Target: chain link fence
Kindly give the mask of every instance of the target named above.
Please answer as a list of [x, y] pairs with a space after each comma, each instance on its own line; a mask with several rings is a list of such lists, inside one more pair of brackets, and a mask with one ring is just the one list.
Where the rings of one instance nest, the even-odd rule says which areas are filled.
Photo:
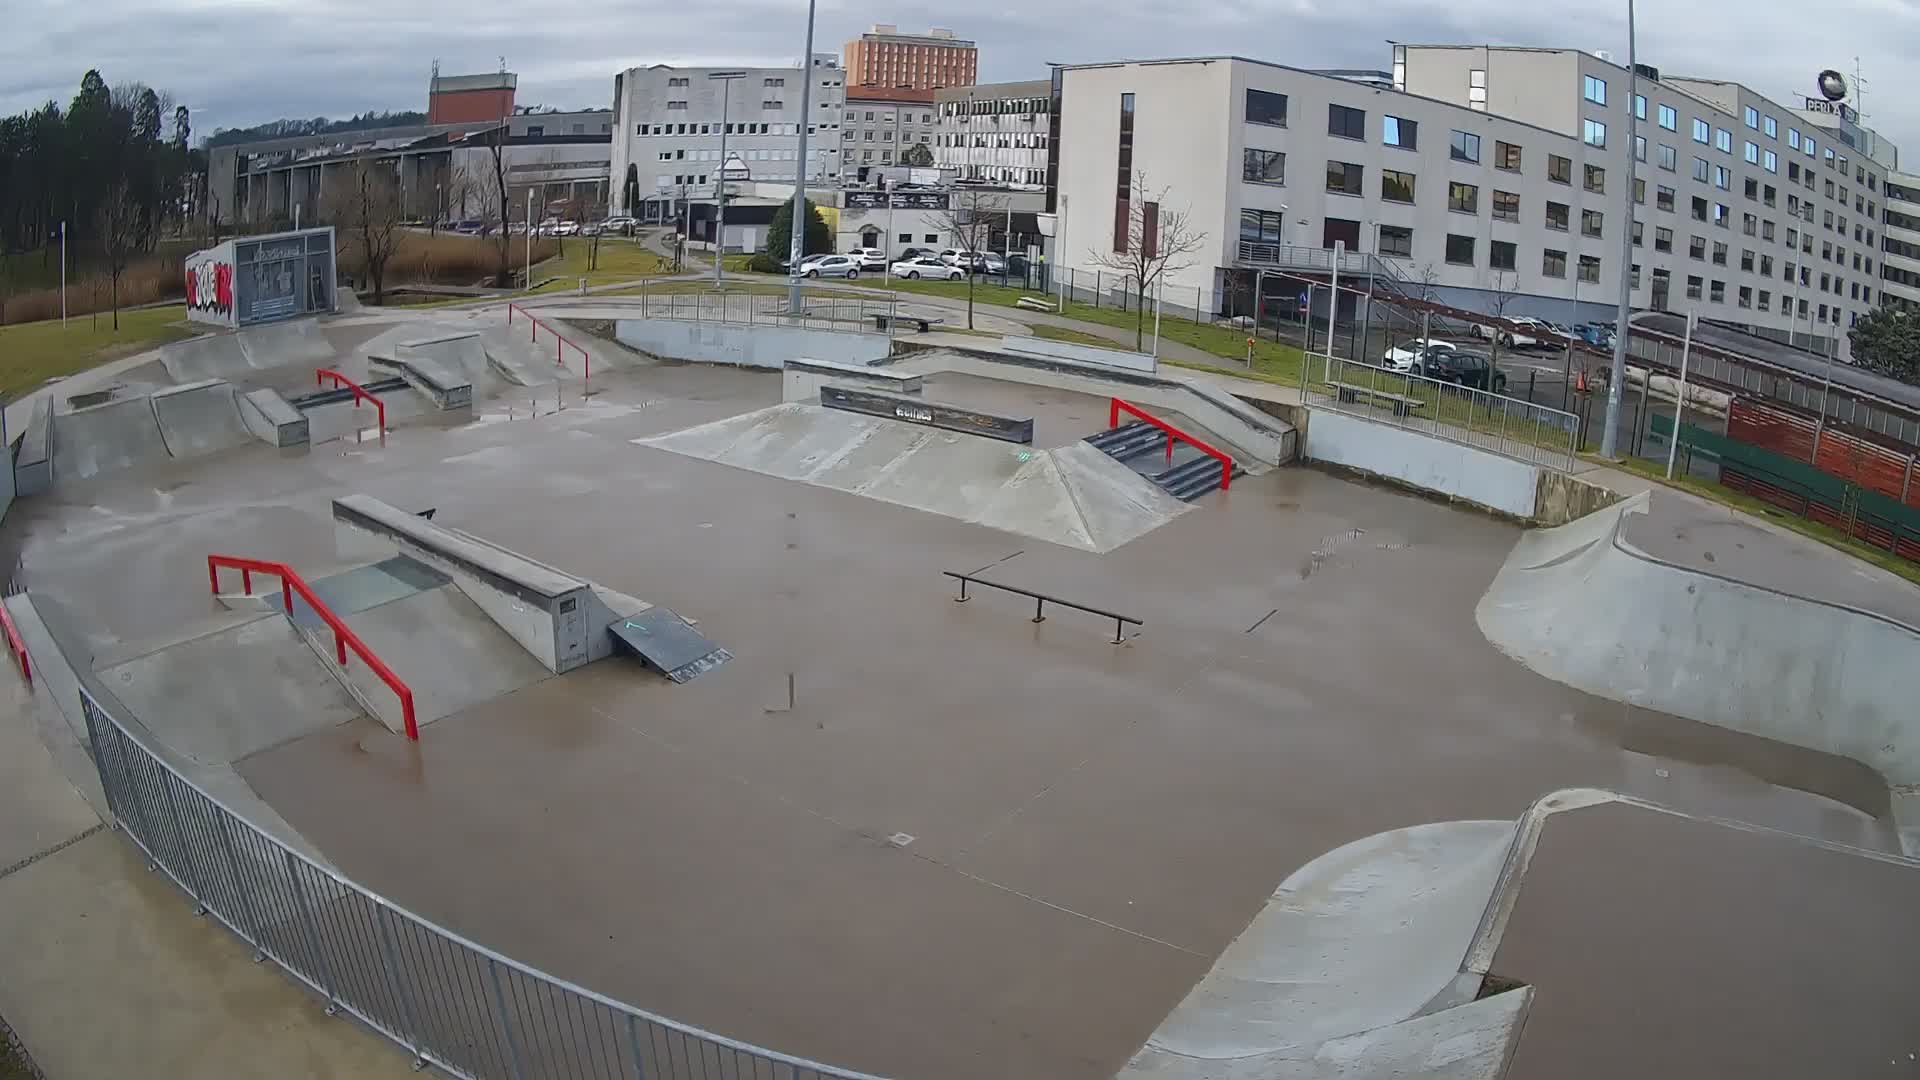
[[458, 1077], [512, 1080], [592, 1078], [596, 1080], [869, 1080], [873, 1078], [731, 1040], [621, 1003], [520, 964], [407, 911], [297, 853], [231, 811], [156, 755], [83, 685], [80, 692], [95, 764], [117, 824], [138, 847], [214, 918], [326, 1000], [329, 1015], [343, 1009], [409, 1051], [417, 1068], [432, 1064]]

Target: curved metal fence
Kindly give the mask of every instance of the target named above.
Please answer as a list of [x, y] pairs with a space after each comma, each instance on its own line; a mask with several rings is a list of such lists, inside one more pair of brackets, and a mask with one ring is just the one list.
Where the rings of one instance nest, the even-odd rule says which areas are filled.
[[80, 692], [94, 759], [113, 814], [122, 830], [208, 914], [326, 999], [329, 1015], [344, 1009], [412, 1053], [416, 1069], [431, 1063], [459, 1077], [735, 1080], [876, 1080], [867, 1076], [755, 1047], [639, 1010], [515, 962], [415, 915], [302, 856], [235, 814], [145, 746], [83, 686]]

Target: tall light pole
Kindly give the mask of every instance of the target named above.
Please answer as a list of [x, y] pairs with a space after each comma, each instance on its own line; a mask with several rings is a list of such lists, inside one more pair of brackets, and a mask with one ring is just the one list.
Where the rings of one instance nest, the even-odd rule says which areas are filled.
[[803, 280], [799, 273], [799, 264], [804, 255], [804, 243], [806, 227], [805, 195], [808, 166], [808, 130], [812, 120], [810, 94], [813, 79], [812, 54], [815, 15], [817, 0], [809, 0], [808, 17], [805, 39], [805, 51], [801, 59], [802, 78], [797, 170], [791, 215], [789, 276], [790, 280], [789, 313], [797, 318], [803, 310]]
[[714, 248], [714, 283], [716, 288], [721, 287], [723, 278], [725, 192], [725, 174], [727, 159], [727, 133], [730, 105], [730, 83], [748, 74], [742, 70], [729, 70], [708, 73], [709, 80], [723, 82], [723, 111], [720, 130], [719, 165], [715, 173], [716, 217]]
[[1635, 175], [1634, 143], [1637, 136], [1637, 66], [1634, 0], [1627, 0], [1629, 49], [1628, 56], [1627, 136], [1623, 145], [1624, 174], [1626, 182], [1622, 185], [1621, 250], [1616, 335], [1610, 369], [1607, 405], [1600, 454], [1611, 459], [1617, 452], [1617, 426], [1622, 404], [1622, 386], [1630, 326], [1631, 300], [1632, 224], [1634, 212], [1633, 191]]

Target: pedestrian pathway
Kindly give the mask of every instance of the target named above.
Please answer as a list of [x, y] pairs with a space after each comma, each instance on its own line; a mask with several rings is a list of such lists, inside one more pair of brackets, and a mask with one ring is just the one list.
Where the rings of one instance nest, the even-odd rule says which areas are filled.
[[148, 871], [141, 855], [123, 834], [106, 827], [62, 775], [34, 730], [32, 697], [9, 664], [0, 674], [0, 1011], [38, 1067], [54, 1080], [87, 1077], [203, 1078], [208, 1077], [344, 1078], [410, 1076], [408, 1055], [349, 1018], [325, 1016], [324, 1004], [270, 963], [254, 964], [248, 947], [213, 919], [194, 916], [192, 902], [162, 873]]

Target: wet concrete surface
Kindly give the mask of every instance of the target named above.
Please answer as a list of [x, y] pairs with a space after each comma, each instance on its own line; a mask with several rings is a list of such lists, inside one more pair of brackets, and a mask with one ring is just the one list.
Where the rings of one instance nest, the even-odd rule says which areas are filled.
[[1732, 828], [1615, 802], [1556, 814], [1547, 819], [1490, 973], [1535, 987], [1532, 1005], [1506, 1075], [1509, 1080], [1617, 1080], [1622, 1077], [1737, 1077], [1754, 1080], [1818, 1077], [1912, 1077], [1920, 1074], [1920, 1000], [1912, 992], [1912, 959], [1920, 949], [1920, 877], [1911, 864], [1864, 858], [1782, 835]]
[[1107, 428], [1109, 400], [1091, 395], [1041, 386], [1013, 383], [963, 373], [941, 372], [924, 376], [922, 397], [929, 401], [985, 411], [1014, 418], [1034, 418], [1034, 448], [1049, 449], [1070, 444]]
[[1836, 557], [1830, 548], [1815, 541], [1761, 525], [1726, 508], [1655, 491], [1647, 515], [1628, 516], [1622, 535], [1632, 544], [1662, 561], [1805, 598], [1875, 613], [1920, 629], [1920, 586], [1856, 559]]
[[[1512, 526], [1298, 467], [1243, 480], [1167, 525], [1103, 557], [629, 443], [778, 402], [778, 374], [665, 364], [607, 378], [589, 403], [527, 420], [488, 411], [452, 426], [401, 427], [383, 445], [326, 443], [301, 456], [248, 447], [160, 476], [123, 477], [17, 505], [5, 529], [24, 543], [27, 578], [119, 639], [210, 611], [203, 560], [210, 549], [333, 567], [328, 499], [360, 490], [683, 614], [737, 659], [691, 684], [675, 687], [627, 660], [607, 661], [446, 717], [414, 748], [370, 721], [351, 723], [253, 755], [239, 766], [264, 799], [351, 877], [477, 941], [584, 985], [713, 1031], [858, 1069], [913, 1077], [1097, 1077], [1118, 1069], [1290, 872], [1330, 848], [1386, 829], [1437, 820], [1513, 817], [1546, 791], [1588, 785], [1864, 846], [1891, 847], [1884, 786], [1868, 769], [1840, 759], [1614, 704], [1538, 678], [1485, 643], [1472, 610], [1519, 533]], [[1144, 619], [1141, 634], [1116, 648], [1103, 621], [1059, 609], [1035, 625], [1029, 600], [985, 591], [960, 606], [939, 571], [984, 569], [988, 577]], [[409, 654], [384, 657], [405, 677]]]

